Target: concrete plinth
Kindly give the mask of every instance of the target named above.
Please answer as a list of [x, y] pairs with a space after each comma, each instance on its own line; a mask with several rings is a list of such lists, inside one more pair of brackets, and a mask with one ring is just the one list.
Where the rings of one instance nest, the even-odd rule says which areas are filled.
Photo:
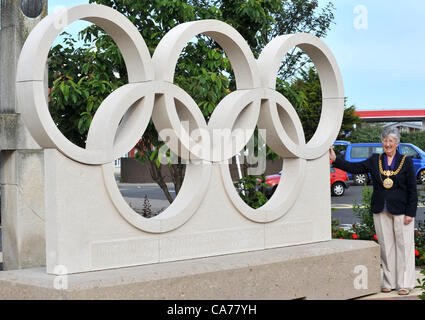
[[[16, 71], [18, 59], [23, 45], [29, 33], [47, 13], [47, 0], [30, 1], [24, 2], [13, 0], [1, 0], [0, 4], [1, 8], [0, 45], [0, 175], [1, 201], [2, 231], [3, 268], [7, 270], [21, 268], [36, 267], [45, 265], [45, 235], [44, 202], [43, 167], [43, 153], [40, 147], [34, 140], [23, 122], [17, 102], [16, 85]], [[47, 77], [47, 68], [44, 75]], [[25, 14], [21, 9], [25, 8]]]
[[46, 261], [45, 248], [45, 231], [43, 169], [43, 154], [42, 150], [18, 150], [14, 151], [0, 151], [0, 185], [2, 200], [1, 204], [2, 230], [3, 269], [6, 270], [35, 267], [44, 266]]
[[372, 294], [380, 291], [380, 260], [379, 247], [375, 242], [347, 240], [332, 240], [326, 242], [257, 251], [133, 267], [57, 276], [46, 274], [45, 268], [35, 268], [0, 272], [0, 299], [207, 299], [273, 299], [348, 299]]

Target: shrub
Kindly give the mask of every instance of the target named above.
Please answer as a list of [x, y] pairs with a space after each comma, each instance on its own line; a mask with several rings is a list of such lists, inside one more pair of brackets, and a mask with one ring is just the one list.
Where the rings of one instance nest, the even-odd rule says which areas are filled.
[[[415, 287], [418, 288], [422, 289], [422, 292], [420, 296], [419, 294], [419, 298], [423, 300], [425, 300], [425, 278], [421, 279], [418, 279], [418, 281], [419, 285]], [[425, 267], [421, 272], [421, 275], [422, 273], [425, 277]]]
[[332, 238], [341, 239], [352, 239], [352, 237], [353, 233], [350, 231], [343, 228], [338, 228], [339, 222], [338, 220], [332, 220]]
[[414, 132], [410, 133], [402, 132], [400, 141], [403, 142], [407, 143], [411, 143], [415, 145], [423, 150], [425, 149], [425, 131], [421, 131], [417, 132]]
[[238, 191], [239, 195], [244, 201], [246, 203], [251, 207], [255, 209], [260, 207], [265, 204], [268, 200], [265, 194], [265, 189], [267, 185], [262, 181], [265, 181], [265, 178], [261, 176], [248, 175], [237, 181], [233, 183]]
[[371, 203], [372, 193], [373, 193], [372, 189], [365, 186], [362, 191], [362, 200], [360, 204], [357, 203], [357, 201], [354, 201], [353, 208], [353, 212], [356, 217], [361, 221], [359, 224], [353, 224], [352, 229], [353, 233], [357, 235], [360, 240], [376, 240], [376, 235], [373, 217], [373, 213], [371, 209]]
[[420, 222], [419, 221], [417, 230], [415, 230], [415, 255], [416, 265], [419, 266], [425, 266], [425, 224]]

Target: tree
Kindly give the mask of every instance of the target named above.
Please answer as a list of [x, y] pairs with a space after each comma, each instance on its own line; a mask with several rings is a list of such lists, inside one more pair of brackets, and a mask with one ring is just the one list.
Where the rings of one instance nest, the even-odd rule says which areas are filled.
[[346, 138], [346, 140], [351, 142], [352, 143], [359, 143], [376, 142], [380, 142], [381, 140], [381, 134], [383, 129], [382, 125], [381, 125], [362, 124], [362, 126], [357, 128]]
[[[317, 0], [180, 0], [168, 1], [164, 0], [142, 1], [118, 0], [90, 0], [90, 2], [110, 6], [128, 17], [139, 30], [152, 54], [159, 42], [168, 31], [180, 23], [202, 19], [216, 19], [224, 21], [238, 30], [247, 41], [256, 56], [272, 38], [278, 35], [297, 32], [309, 32], [321, 37], [326, 35], [334, 18], [333, 13], [334, 7], [330, 2], [320, 10]], [[49, 77], [52, 90], [50, 96], [50, 111], [59, 128], [70, 140], [79, 145], [84, 145], [87, 132], [92, 119], [102, 100], [112, 91], [127, 82], [127, 73], [121, 54], [112, 39], [96, 26], [91, 26], [80, 33], [85, 45], [78, 48], [70, 38], [64, 45], [55, 46], [50, 53], [50, 70], [54, 70]], [[221, 48], [210, 37], [198, 36], [197, 40], [187, 44], [178, 61], [175, 74], [174, 83], [181, 87], [193, 97], [207, 120], [218, 103], [231, 91], [235, 89], [235, 80], [229, 61]], [[138, 147], [140, 151], [137, 157], [142, 161], [149, 161], [152, 177], [164, 191], [171, 203], [172, 199], [165, 183], [158, 159], [158, 150], [162, 146], [151, 122]], [[283, 61], [278, 78], [283, 81], [292, 78], [309, 60], [300, 52], [295, 50]], [[177, 195], [183, 180], [184, 165], [181, 163], [168, 165]]]
[[76, 46], [76, 41], [70, 34], [64, 33], [64, 44], [57, 45], [50, 50], [49, 57], [49, 88], [51, 88], [49, 98], [49, 110], [57, 126], [68, 139], [79, 146], [84, 147], [88, 129], [95, 112], [105, 98], [114, 90], [126, 83], [126, 80], [115, 76], [116, 67], [122, 64], [122, 56], [108, 50], [99, 50], [106, 47], [105, 39], [99, 39], [93, 48], [87, 43], [80, 47]]
[[425, 150], [425, 131], [419, 131], [417, 132], [410, 132], [412, 133], [402, 132], [401, 135], [401, 142], [410, 143], [415, 145], [423, 150]]
[[[310, 67], [307, 71], [301, 69], [300, 73], [300, 77], [296, 78], [290, 83], [283, 81], [278, 81], [277, 90], [287, 97], [296, 110], [303, 125], [306, 141], [309, 141], [315, 132], [320, 119], [322, 104], [322, 94], [320, 81], [318, 73], [314, 67]], [[344, 109], [341, 131], [338, 138], [344, 137], [346, 131], [351, 131], [355, 125], [360, 124], [360, 118], [354, 114], [355, 110], [354, 105]]]
[[[357, 143], [380, 142], [381, 140], [381, 134], [384, 127], [383, 124], [364, 124], [352, 132], [345, 140], [349, 141], [353, 143]], [[416, 132], [400, 132], [400, 142], [406, 143], [410, 143], [415, 145], [423, 150], [425, 149], [425, 131], [420, 131]]]

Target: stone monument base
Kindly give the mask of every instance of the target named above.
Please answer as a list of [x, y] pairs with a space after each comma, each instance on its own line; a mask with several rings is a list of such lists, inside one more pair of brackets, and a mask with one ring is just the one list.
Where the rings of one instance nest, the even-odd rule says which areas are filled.
[[156, 264], [59, 276], [46, 274], [45, 268], [36, 268], [6, 271], [0, 272], [0, 299], [158, 299], [201, 299], [205, 300], [250, 299], [256, 300], [269, 299], [348, 299], [373, 294], [380, 291], [380, 256], [379, 247], [376, 243], [368, 241], [340, 240], [333, 240], [324, 242], [203, 258]]

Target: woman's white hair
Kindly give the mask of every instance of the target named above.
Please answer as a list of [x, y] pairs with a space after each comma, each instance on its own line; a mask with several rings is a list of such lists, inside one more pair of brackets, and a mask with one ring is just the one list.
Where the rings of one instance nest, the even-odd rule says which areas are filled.
[[401, 143], [400, 142], [400, 133], [398, 129], [394, 127], [390, 128], [386, 128], [382, 131], [381, 138], [383, 140], [388, 137], [393, 137], [396, 141], [397, 144]]

